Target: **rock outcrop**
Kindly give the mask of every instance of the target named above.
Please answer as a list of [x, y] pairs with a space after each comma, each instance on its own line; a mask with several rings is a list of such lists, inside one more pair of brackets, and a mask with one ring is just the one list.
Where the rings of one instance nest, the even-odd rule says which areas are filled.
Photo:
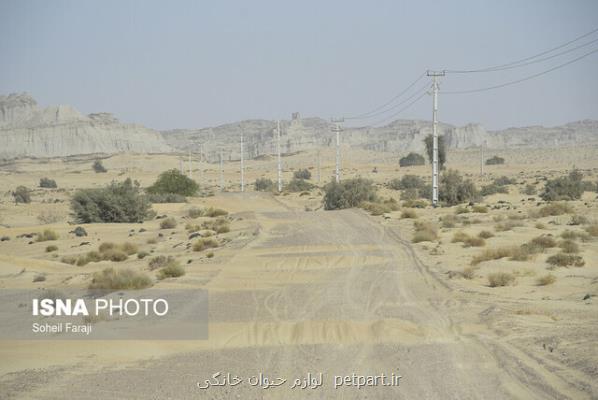
[[0, 96], [0, 158], [35, 157], [52, 157], [85, 154], [130, 152], [149, 153], [168, 152], [172, 150], [165, 142], [159, 133], [139, 125], [121, 123], [109, 113], [83, 115], [70, 106], [54, 106], [43, 109], [39, 107], [34, 99], [29, 94], [11, 94], [7, 96]]

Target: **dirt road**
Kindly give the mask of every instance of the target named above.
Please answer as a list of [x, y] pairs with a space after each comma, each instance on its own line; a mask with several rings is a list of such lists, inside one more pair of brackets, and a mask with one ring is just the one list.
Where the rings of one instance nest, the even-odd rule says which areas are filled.
[[[92, 371], [76, 367], [59, 370], [25, 371], [5, 377], [4, 388], [14, 398], [49, 399], [75, 398], [80, 399], [302, 399], [306, 398], [379, 399], [560, 399], [588, 397], [529, 357], [504, 343], [477, 323], [486, 307], [465, 299], [461, 293], [452, 292], [419, 261], [402, 233], [391, 226], [385, 226], [359, 211], [317, 212], [294, 211], [278, 206], [277, 211], [258, 211], [245, 215], [261, 224], [260, 234], [244, 248], [239, 249], [212, 274], [205, 286], [210, 291], [210, 339], [178, 354]], [[400, 375], [399, 386], [364, 386], [333, 386], [347, 376], [348, 383], [353, 376]], [[218, 371], [236, 375], [246, 380], [235, 386], [213, 386], [203, 390], [197, 387]], [[261, 373], [270, 379], [283, 378], [287, 382], [277, 387], [261, 388], [247, 383], [246, 379]], [[305, 377], [308, 373], [317, 378], [322, 374], [322, 385], [313, 389], [292, 388], [295, 378]]]

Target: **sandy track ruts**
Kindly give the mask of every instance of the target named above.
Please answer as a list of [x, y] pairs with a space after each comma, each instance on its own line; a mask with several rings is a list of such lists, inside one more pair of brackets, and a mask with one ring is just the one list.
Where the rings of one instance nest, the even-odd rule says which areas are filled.
[[[409, 243], [393, 228], [380, 226], [358, 210], [335, 212], [298, 212], [258, 213], [258, 219], [276, 219], [286, 226], [285, 234], [254, 241], [229, 262], [243, 265], [247, 252], [264, 261], [263, 268], [254, 265], [255, 281], [281, 266], [286, 268], [278, 274], [289, 280], [308, 265], [314, 280], [246, 290], [250, 295], [251, 303], [238, 292], [219, 289], [210, 298], [210, 323], [216, 327], [227, 327], [224, 316], [238, 308], [244, 310], [227, 329], [214, 329], [218, 334], [192, 352], [139, 363], [125, 368], [51, 375], [46, 371], [27, 371], [4, 378], [4, 388], [16, 398], [47, 399], [77, 398], [82, 399], [180, 399], [203, 398], [226, 399], [331, 398], [354, 399], [498, 399], [509, 398], [532, 399], [558, 399], [577, 398], [581, 394], [523, 354], [490, 336], [481, 337], [461, 335], [460, 322], [453, 318], [468, 302], [454, 301], [454, 294], [419, 261]], [[264, 390], [245, 385], [201, 391], [194, 385], [217, 371], [230, 372], [245, 377], [259, 373], [291, 379], [308, 373], [325, 373], [326, 385], [315, 391], [289, 390], [288, 386]], [[334, 390], [331, 384], [332, 374], [388, 374], [398, 371], [403, 377], [400, 387], [347, 388]], [[235, 269], [224, 266], [217, 279], [234, 277]], [[300, 254], [316, 254], [326, 248], [324, 260]], [[24, 381], [30, 382], [34, 390], [22, 390]]]

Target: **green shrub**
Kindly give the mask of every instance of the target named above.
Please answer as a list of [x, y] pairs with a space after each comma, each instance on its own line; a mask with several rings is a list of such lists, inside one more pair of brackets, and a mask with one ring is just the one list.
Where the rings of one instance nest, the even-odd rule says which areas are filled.
[[551, 256], [547, 258], [546, 262], [554, 267], [560, 266], [561, 267], [566, 267], [570, 266], [581, 267], [585, 265], [585, 262], [581, 256], [570, 254], [562, 253], [562, 252]]
[[585, 242], [590, 240], [592, 238], [591, 237], [588, 233], [579, 231], [564, 230], [566, 231], [562, 232], [560, 236], [564, 239], [568, 239], [575, 240], [580, 239]]
[[49, 253], [50, 252], [57, 251], [58, 249], [59, 248], [55, 245], [50, 245], [46, 247], [45, 251]]
[[171, 217], [165, 219], [160, 222], [160, 229], [172, 229], [176, 227], [177, 225], [177, 223], [175, 219]]
[[78, 222], [83, 223], [106, 222], [134, 223], [141, 222], [151, 216], [150, 210], [151, 205], [141, 193], [138, 182], [133, 183], [130, 178], [121, 183], [113, 182], [104, 188], [96, 189], [82, 189], [77, 191], [73, 196], [71, 203], [71, 207]]
[[479, 194], [473, 182], [470, 179], [464, 180], [458, 171], [450, 170], [443, 173], [440, 180], [439, 200], [446, 205], [453, 206], [461, 203], [477, 201], [479, 198]]
[[46, 229], [42, 232], [37, 234], [36, 241], [39, 242], [49, 241], [58, 240], [59, 236], [56, 232], [50, 229]]
[[503, 185], [498, 185], [494, 183], [493, 183], [489, 185], [482, 186], [480, 193], [483, 196], [487, 196], [499, 193], [506, 194], [510, 193], [507, 187]]
[[[438, 159], [439, 167], [442, 171], [446, 162], [447, 157], [445, 141], [444, 135], [439, 135], [437, 140], [438, 148]], [[433, 148], [433, 135], [431, 134], [424, 139], [424, 144], [426, 149], [426, 153], [428, 157], [428, 159], [432, 164]]]
[[294, 178], [296, 179], [300, 179], [307, 180], [311, 179], [311, 172], [307, 169], [300, 169], [302, 170], [295, 171], [293, 175]]
[[152, 286], [152, 281], [148, 276], [142, 273], [136, 272], [130, 269], [121, 269], [107, 268], [99, 272], [94, 273], [89, 289], [116, 290], [136, 290], [146, 288]]
[[295, 178], [294, 178], [285, 186], [285, 190], [288, 192], [298, 192], [309, 191], [313, 189], [314, 185], [308, 182], [303, 179]]
[[342, 209], [354, 207], [358, 207], [362, 203], [367, 201], [374, 202], [376, 201], [376, 191], [371, 180], [360, 178], [355, 178], [342, 181], [339, 184], [333, 181], [327, 184], [324, 188], [325, 192], [324, 201], [324, 208], [327, 210]]
[[161, 280], [167, 278], [174, 278], [182, 276], [185, 274], [185, 270], [183, 266], [182, 266], [177, 262], [175, 261], [170, 263], [159, 271], [157, 277]]
[[538, 278], [536, 282], [538, 286], [544, 286], [552, 284], [557, 281], [555, 276], [551, 274], [548, 274]]
[[501, 287], [510, 285], [515, 282], [515, 277], [512, 273], [498, 272], [496, 273], [492, 273], [488, 275], [488, 282], [490, 287]]
[[400, 167], [405, 167], [423, 165], [425, 164], [425, 160], [424, 157], [419, 154], [411, 152], [407, 156], [400, 158], [399, 163]]
[[146, 189], [147, 192], [151, 194], [177, 194], [183, 196], [194, 196], [199, 189], [199, 185], [193, 180], [176, 169], [171, 169], [160, 174], [155, 183]]
[[583, 175], [580, 171], [574, 170], [566, 177], [562, 177], [547, 181], [545, 185], [544, 190], [540, 196], [543, 200], [547, 201], [570, 200], [580, 199], [583, 193], [584, 189], [582, 181]]
[[27, 204], [31, 202], [31, 194], [30, 196], [31, 190], [24, 186], [18, 186], [12, 194], [16, 204], [21, 203]]
[[255, 190], [265, 192], [274, 190], [274, 183], [271, 179], [265, 178], [257, 178], [255, 182]]
[[500, 165], [505, 163], [505, 159], [496, 155], [486, 160], [485, 163], [487, 165]]
[[150, 203], [160, 204], [165, 203], [186, 203], [188, 199], [184, 196], [179, 194], [173, 193], [147, 193], [147, 198]]
[[93, 164], [92, 165], [92, 169], [97, 173], [106, 173], [107, 171], [107, 170], [103, 165], [102, 161], [100, 160], [95, 160]]
[[57, 188], [57, 185], [55, 180], [44, 177], [40, 179], [39, 187], [44, 188]]

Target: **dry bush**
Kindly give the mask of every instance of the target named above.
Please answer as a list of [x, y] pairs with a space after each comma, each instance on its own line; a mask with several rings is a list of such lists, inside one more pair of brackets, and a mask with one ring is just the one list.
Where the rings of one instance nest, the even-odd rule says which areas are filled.
[[199, 252], [209, 248], [215, 248], [219, 246], [219, 242], [214, 239], [210, 238], [201, 238], [194, 243], [193, 247], [193, 251]]
[[488, 239], [494, 237], [494, 235], [492, 232], [485, 230], [479, 232], [478, 237], [482, 238], [483, 239]]
[[545, 224], [541, 222], [537, 222], [535, 225], [536, 230], [537, 229], [542, 229], [540, 230], [546, 229], [546, 225]]
[[426, 222], [416, 221], [414, 225], [415, 231], [412, 241], [413, 243], [417, 243], [427, 241], [435, 241], [438, 237], [437, 233], [437, 229], [432, 223]]
[[46, 247], [45, 251], [49, 253], [50, 252], [57, 251], [58, 249], [58, 247], [54, 245], [50, 245]]
[[176, 227], [177, 225], [177, 223], [175, 219], [171, 217], [165, 219], [160, 222], [160, 229], [172, 229]]
[[228, 211], [218, 208], [210, 207], [205, 210], [204, 211], [204, 216], [211, 217], [217, 217], [224, 216], [228, 215]]
[[458, 222], [458, 220], [456, 216], [451, 214], [443, 216], [440, 218], [441, 226], [444, 228], [454, 228]]
[[562, 253], [562, 252], [551, 256], [547, 258], [546, 262], [553, 267], [566, 267], [570, 266], [581, 267], [585, 265], [585, 262], [581, 256], [570, 254]]
[[461, 206], [456, 207], [455, 211], [454, 211], [456, 215], [465, 214], [465, 213], [469, 213], [470, 211], [467, 207], [463, 206], [459, 205]]
[[172, 256], [168, 256], [160, 255], [154, 257], [148, 262], [148, 266], [150, 270], [153, 270], [167, 266], [170, 262], [175, 262], [175, 260]]
[[383, 215], [383, 214], [391, 212], [392, 210], [391, 208], [383, 204], [376, 202], [364, 202], [360, 204], [360, 207], [369, 212], [371, 215], [376, 216]]
[[565, 202], [557, 202], [549, 204], [544, 206], [535, 214], [539, 217], [557, 216], [574, 212], [572, 206]]
[[462, 243], [464, 243], [464, 247], [480, 247], [485, 246], [486, 243], [484, 239], [479, 237], [474, 237], [470, 236]]
[[469, 234], [468, 236], [465, 232], [459, 231], [455, 233], [454, 234], [452, 240], [453, 243], [462, 242], [463, 242], [469, 238]]
[[159, 271], [157, 277], [161, 280], [167, 278], [173, 278], [182, 276], [185, 274], [185, 270], [183, 266], [181, 266], [177, 261], [172, 261]]
[[413, 209], [404, 209], [401, 214], [401, 218], [404, 219], [415, 219], [417, 218], [417, 214], [415, 210]]
[[557, 242], [556, 241], [552, 236], [547, 235], [544, 235], [533, 238], [530, 243], [534, 246], [536, 246], [542, 249], [543, 250], [548, 248], [552, 248], [557, 246]]
[[507, 257], [511, 257], [520, 250], [516, 247], [500, 247], [502, 248], [491, 249], [487, 249], [478, 255], [473, 258], [470, 265], [476, 265], [482, 262], [491, 260], [495, 260]]
[[107, 268], [99, 272], [94, 273], [89, 289], [116, 290], [121, 290], [142, 289], [152, 286], [152, 281], [147, 275], [128, 269], [121, 269]]
[[36, 241], [39, 242], [49, 241], [58, 240], [59, 236], [56, 232], [50, 229], [46, 229], [42, 232], [37, 234]]
[[60, 261], [63, 263], [68, 264], [74, 265], [77, 261], [77, 257], [75, 256], [69, 255], [67, 256], [63, 256]]
[[591, 236], [587, 233], [586, 232], [576, 231], [566, 230], [560, 234], [561, 238], [565, 239], [574, 240], [580, 239], [584, 242], [591, 240]]
[[128, 242], [124, 242], [126, 243], [122, 243], [119, 247], [119, 249], [126, 253], [128, 255], [132, 255], [138, 252], [138, 246], [135, 244]]
[[155, 244], [157, 243], [157, 239], [155, 238], [151, 238], [147, 239], [146, 243], [149, 244]]
[[204, 229], [212, 230], [219, 234], [222, 233], [226, 233], [230, 231], [230, 223], [226, 218], [220, 217], [214, 220], [204, 221], [201, 226]]
[[490, 287], [501, 287], [510, 285], [515, 282], [515, 276], [510, 273], [501, 272], [496, 273], [492, 273], [488, 275], [488, 281]]
[[575, 242], [569, 239], [567, 239], [559, 242], [558, 247], [560, 247], [563, 253], [572, 254], [576, 254], [580, 252], [580, 250], [579, 245]]
[[214, 256], [214, 252], [210, 251], [211, 252], [206, 253], [206, 257], [209, 258], [213, 258]]
[[498, 232], [509, 231], [516, 227], [522, 227], [524, 224], [522, 222], [515, 220], [510, 220], [500, 223], [499, 223], [495, 226], [495, 230]]
[[187, 216], [194, 219], [200, 217], [204, 215], [204, 211], [201, 209], [197, 207], [193, 207], [187, 210]]
[[598, 237], [598, 223], [593, 223], [585, 228], [586, 232], [591, 236], [596, 237]]
[[484, 205], [474, 205], [472, 209], [472, 212], [477, 213], [488, 213], [488, 208]]
[[477, 269], [477, 268], [471, 267], [471, 266], [469, 267], [464, 268], [461, 274], [464, 279], [470, 280], [474, 278], [475, 277], [475, 273]]
[[587, 217], [581, 215], [577, 215], [577, 214], [572, 216], [570, 221], [569, 221], [568, 225], [584, 225], [589, 224], [589, 221]]
[[555, 276], [551, 274], [548, 274], [538, 278], [536, 282], [538, 286], [544, 286], [552, 284], [557, 281]]

